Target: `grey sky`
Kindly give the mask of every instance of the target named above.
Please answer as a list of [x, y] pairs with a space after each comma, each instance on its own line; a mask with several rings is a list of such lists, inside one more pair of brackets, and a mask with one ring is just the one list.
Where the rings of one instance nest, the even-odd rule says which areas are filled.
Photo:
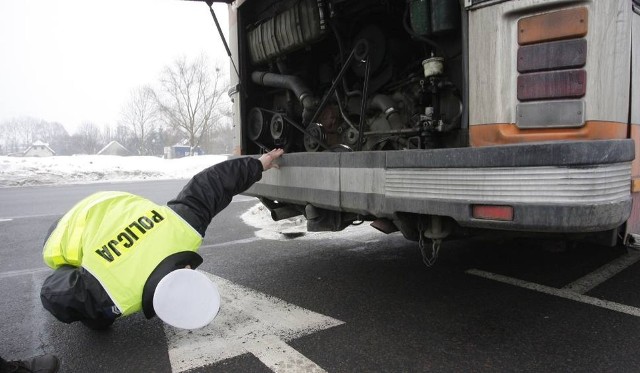
[[[228, 64], [227, 57], [206, 4], [199, 2], [171, 0], [0, 0], [0, 121], [19, 116], [28, 116], [62, 123], [72, 134], [80, 123], [88, 120], [100, 126], [116, 123], [120, 110], [133, 88], [157, 81], [160, 70], [182, 54], [192, 59], [204, 52], [213, 63], [216, 58]], [[214, 8], [225, 32], [227, 27], [227, 5], [215, 5]]]

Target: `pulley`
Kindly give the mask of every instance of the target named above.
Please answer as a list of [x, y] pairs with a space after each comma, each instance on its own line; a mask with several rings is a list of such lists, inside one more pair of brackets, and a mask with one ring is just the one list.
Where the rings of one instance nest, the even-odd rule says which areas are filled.
[[359, 136], [357, 129], [349, 127], [342, 132], [342, 138], [343, 142], [347, 144], [352, 146], [358, 143]]
[[291, 129], [290, 125], [286, 122], [281, 114], [274, 114], [270, 122], [270, 134], [273, 140], [275, 145], [279, 147], [284, 147], [288, 143], [290, 135]]
[[317, 123], [311, 123], [307, 128], [304, 137], [304, 145], [305, 149], [309, 152], [315, 152], [319, 150], [321, 146], [319, 140], [324, 143], [326, 140], [326, 134], [324, 129], [321, 124]]
[[248, 114], [247, 125], [247, 135], [250, 140], [256, 142], [265, 143], [270, 142], [271, 137], [269, 133], [269, 127], [271, 120], [271, 115], [269, 112], [261, 110], [260, 108], [255, 107], [250, 110]]

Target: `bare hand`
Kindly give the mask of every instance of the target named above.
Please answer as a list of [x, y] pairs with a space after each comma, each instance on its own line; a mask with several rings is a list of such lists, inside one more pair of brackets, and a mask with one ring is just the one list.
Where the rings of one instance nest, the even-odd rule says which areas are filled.
[[279, 165], [273, 161], [275, 160], [281, 156], [284, 152], [284, 150], [279, 148], [277, 149], [271, 150], [271, 151], [262, 155], [259, 159], [261, 162], [263, 167], [263, 171], [265, 171], [271, 168], [279, 168]]

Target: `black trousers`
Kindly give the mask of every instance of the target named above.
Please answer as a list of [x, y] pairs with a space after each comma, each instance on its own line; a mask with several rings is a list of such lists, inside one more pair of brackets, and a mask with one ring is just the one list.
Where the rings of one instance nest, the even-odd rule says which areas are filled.
[[93, 329], [107, 329], [120, 314], [114, 304], [95, 277], [83, 268], [64, 265], [55, 270], [44, 282], [40, 295], [43, 306], [60, 321], [67, 323], [78, 321]]

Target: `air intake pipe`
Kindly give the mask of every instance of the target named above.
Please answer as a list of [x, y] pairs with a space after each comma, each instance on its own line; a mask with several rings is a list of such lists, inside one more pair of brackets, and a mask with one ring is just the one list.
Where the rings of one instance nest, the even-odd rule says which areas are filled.
[[302, 118], [304, 124], [308, 124], [308, 121], [312, 118], [316, 108], [317, 108], [317, 100], [301, 78], [291, 75], [284, 75], [266, 72], [254, 71], [251, 76], [253, 82], [259, 85], [276, 88], [282, 88], [290, 90], [294, 93], [300, 102], [303, 108]]

